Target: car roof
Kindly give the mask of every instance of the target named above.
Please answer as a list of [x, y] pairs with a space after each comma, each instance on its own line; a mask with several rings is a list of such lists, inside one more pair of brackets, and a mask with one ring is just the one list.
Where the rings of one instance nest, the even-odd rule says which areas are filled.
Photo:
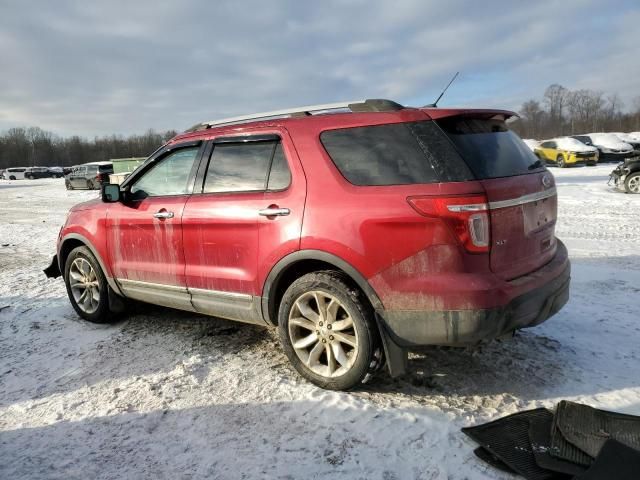
[[454, 116], [474, 116], [481, 115], [488, 118], [499, 116], [505, 119], [518, 115], [512, 111], [496, 109], [451, 108], [423, 107], [419, 108], [405, 107], [395, 111], [365, 112], [347, 112], [325, 113], [302, 116], [293, 116], [260, 120], [252, 120], [234, 124], [206, 127], [198, 130], [187, 131], [179, 134], [166, 143], [171, 144], [187, 141], [193, 141], [205, 139], [213, 136], [249, 133], [253, 130], [261, 128], [292, 128], [304, 126], [314, 130], [324, 130], [353, 127], [370, 124], [397, 123], [404, 121], [433, 120]]

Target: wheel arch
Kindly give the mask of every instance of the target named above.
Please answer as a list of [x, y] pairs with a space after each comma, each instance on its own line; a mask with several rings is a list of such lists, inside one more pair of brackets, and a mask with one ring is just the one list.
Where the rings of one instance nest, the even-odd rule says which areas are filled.
[[69, 233], [64, 238], [60, 244], [58, 255], [58, 259], [60, 271], [64, 278], [64, 269], [67, 257], [74, 248], [81, 246], [87, 247], [96, 259], [98, 262], [105, 276], [109, 285], [118, 295], [123, 295], [115, 281], [109, 274], [110, 270], [106, 268], [106, 265], [102, 258], [96, 249], [86, 237], [77, 233]]
[[269, 324], [274, 326], [278, 324], [277, 311], [281, 299], [284, 292], [293, 281], [303, 275], [314, 271], [331, 269], [343, 272], [364, 293], [375, 310], [382, 309], [383, 305], [377, 294], [362, 274], [353, 266], [341, 258], [327, 252], [316, 250], [300, 250], [286, 256], [274, 265], [267, 277], [263, 287], [261, 303], [263, 319]]

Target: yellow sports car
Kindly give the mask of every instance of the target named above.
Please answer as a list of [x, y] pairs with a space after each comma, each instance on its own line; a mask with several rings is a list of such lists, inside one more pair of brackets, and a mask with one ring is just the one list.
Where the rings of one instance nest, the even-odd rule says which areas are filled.
[[561, 137], [553, 139], [542, 141], [534, 150], [534, 152], [543, 162], [551, 162], [562, 168], [570, 165], [585, 164], [592, 166], [596, 165], [598, 161], [598, 151], [595, 147], [586, 145], [575, 138], [567, 137]]

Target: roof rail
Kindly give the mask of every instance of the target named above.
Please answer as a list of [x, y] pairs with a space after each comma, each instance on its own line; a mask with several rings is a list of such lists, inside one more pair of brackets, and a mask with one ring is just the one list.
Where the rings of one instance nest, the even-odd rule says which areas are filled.
[[220, 126], [240, 124], [260, 120], [266, 120], [280, 118], [309, 116], [315, 114], [329, 113], [336, 110], [344, 110], [354, 112], [375, 112], [394, 111], [403, 109], [403, 106], [390, 100], [380, 99], [369, 99], [347, 102], [342, 102], [307, 106], [252, 114], [248, 115], [232, 117], [200, 123], [195, 125], [185, 132], [192, 132], [207, 129], [216, 126]]

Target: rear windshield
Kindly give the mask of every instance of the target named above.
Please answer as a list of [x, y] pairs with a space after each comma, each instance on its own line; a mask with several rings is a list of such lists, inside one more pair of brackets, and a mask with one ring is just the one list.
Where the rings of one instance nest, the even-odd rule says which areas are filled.
[[99, 167], [99, 171], [105, 173], [112, 173], [113, 171], [113, 165], [100, 165]]
[[515, 176], [543, 170], [544, 166], [520, 138], [514, 133], [508, 129], [504, 121], [495, 119], [478, 119], [463, 117], [449, 117], [436, 122], [448, 136], [473, 172], [477, 179], [484, 179]]
[[334, 163], [343, 176], [352, 184], [362, 186], [398, 185], [461, 181], [473, 179], [472, 173], [441, 130], [431, 121], [415, 122], [351, 128], [325, 131], [320, 136], [321, 142]]

